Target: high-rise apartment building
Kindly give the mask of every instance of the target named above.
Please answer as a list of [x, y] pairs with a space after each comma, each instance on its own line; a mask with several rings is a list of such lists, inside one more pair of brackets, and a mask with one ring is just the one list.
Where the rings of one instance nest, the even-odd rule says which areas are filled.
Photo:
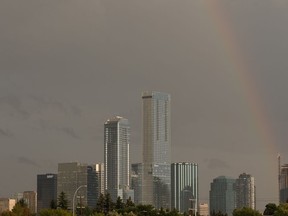
[[129, 160], [129, 155], [130, 133], [130, 126], [128, 120], [122, 117], [117, 116], [107, 120], [104, 125], [104, 152], [105, 174], [105, 188], [110, 195], [113, 201], [115, 202], [119, 196], [123, 199], [127, 198], [124, 193], [128, 192], [129, 188], [129, 171], [130, 167]]
[[36, 213], [37, 209], [37, 193], [34, 191], [24, 191], [23, 194], [23, 199], [32, 214]]
[[42, 175], [37, 175], [37, 212], [38, 212], [42, 209], [46, 209], [51, 207], [51, 202], [53, 201], [56, 205], [57, 201], [57, 174], [40, 174]]
[[143, 92], [142, 96], [143, 106], [143, 157], [142, 202], [144, 204], [152, 204], [158, 209], [162, 207], [166, 208], [170, 208], [170, 191], [171, 183], [170, 185], [171, 171], [171, 122], [170, 117], [171, 113], [170, 106], [170, 95], [166, 93], [155, 92]]
[[220, 177], [215, 178], [211, 184], [210, 187], [209, 197], [210, 201], [209, 206], [210, 204], [210, 212], [219, 212], [219, 211], [225, 214], [225, 212], [228, 216], [232, 216], [233, 211], [236, 207], [236, 194], [235, 187], [236, 179], [231, 178], [223, 176], [218, 176]]
[[287, 203], [288, 201], [288, 164], [285, 164], [281, 166], [280, 171], [279, 181], [280, 197], [280, 203]]
[[104, 163], [99, 163], [97, 164], [96, 165], [96, 169], [97, 185], [97, 199], [102, 193], [104, 196], [105, 192], [105, 186], [104, 171], [105, 171], [104, 168]]
[[94, 165], [81, 164], [77, 162], [73, 162], [69, 163], [59, 163], [58, 166], [57, 192], [57, 198], [63, 191], [67, 197], [68, 203], [68, 209], [72, 209], [73, 205], [72, 200], [73, 202], [73, 197], [77, 189], [79, 189], [75, 197], [76, 197], [75, 201], [74, 206], [80, 205], [87, 206], [91, 208], [95, 208], [97, 201], [97, 185], [96, 170], [96, 166]]
[[189, 213], [190, 209], [192, 211], [198, 212], [199, 191], [198, 190], [198, 164], [193, 163], [182, 162], [184, 163], [172, 163], [171, 168], [171, 208], [175, 208], [181, 212]]
[[255, 179], [250, 174], [242, 173], [244, 174], [240, 174], [238, 180], [237, 178], [235, 186], [236, 192], [236, 208], [240, 208], [247, 207], [254, 209], [256, 209], [256, 192]]

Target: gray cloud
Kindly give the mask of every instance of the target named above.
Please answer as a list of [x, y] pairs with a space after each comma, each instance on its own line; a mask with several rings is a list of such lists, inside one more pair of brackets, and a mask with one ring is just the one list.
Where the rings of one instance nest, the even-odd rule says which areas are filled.
[[80, 136], [76, 133], [74, 129], [70, 127], [63, 127], [65, 128], [61, 128], [61, 132], [62, 131], [73, 138], [78, 139], [80, 139]]
[[10, 130], [6, 129], [4, 129], [0, 128], [0, 135], [2, 136], [9, 137], [10, 138], [14, 136], [14, 135]]
[[17, 162], [21, 164], [33, 166], [38, 168], [41, 166], [38, 164], [34, 161], [28, 158], [24, 157], [18, 157]]
[[0, 105], [2, 106], [6, 105], [10, 107], [10, 111], [9, 113], [11, 116], [18, 115], [25, 118], [29, 116], [29, 113], [23, 108], [23, 104], [22, 100], [18, 97], [14, 95], [9, 95], [11, 96], [5, 96], [0, 98]]

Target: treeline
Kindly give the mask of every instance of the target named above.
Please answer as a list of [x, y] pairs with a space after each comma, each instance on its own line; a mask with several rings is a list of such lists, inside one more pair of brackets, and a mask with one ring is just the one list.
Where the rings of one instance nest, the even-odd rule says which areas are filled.
[[[116, 202], [113, 202], [109, 194], [101, 194], [94, 209], [78, 205], [76, 205], [75, 211], [75, 215], [82, 216], [178, 216], [182, 215], [176, 209], [172, 210], [166, 209], [156, 209], [151, 205], [138, 205], [134, 204], [130, 197], [125, 203], [119, 196]], [[40, 211], [37, 215], [42, 216], [72, 216], [72, 211], [68, 209], [68, 202], [66, 196], [63, 191], [59, 196], [57, 202], [58, 203], [56, 206], [56, 202], [52, 200], [49, 209], [44, 209]], [[0, 216], [35, 216], [35, 214], [31, 213], [24, 200], [19, 200], [11, 211], [6, 211], [1, 213]]]
[[[150, 205], [143, 205], [141, 204], [137, 205], [132, 202], [131, 198], [124, 202], [119, 196], [117, 201], [113, 202], [109, 194], [101, 194], [94, 209], [82, 206], [76, 205], [75, 211], [75, 215], [82, 216], [188, 216], [189, 214], [185, 213], [181, 214], [175, 209], [170, 210], [161, 208], [162, 209], [157, 209]], [[233, 216], [259, 216], [263, 215], [276, 216], [288, 216], [288, 203], [277, 205], [273, 203], [266, 204], [265, 210], [262, 215], [259, 211], [249, 208], [235, 209], [233, 212]], [[68, 210], [68, 202], [66, 198], [65, 193], [62, 192], [59, 196], [57, 202], [57, 206], [55, 201], [51, 201], [50, 208], [41, 210], [37, 215], [42, 216], [72, 216], [72, 211]], [[12, 211], [5, 211], [0, 214], [0, 216], [36, 216], [36, 214], [31, 213], [26, 203], [22, 199], [17, 202]], [[212, 211], [209, 216], [228, 216], [220, 212]], [[195, 215], [191, 211], [189, 215]]]

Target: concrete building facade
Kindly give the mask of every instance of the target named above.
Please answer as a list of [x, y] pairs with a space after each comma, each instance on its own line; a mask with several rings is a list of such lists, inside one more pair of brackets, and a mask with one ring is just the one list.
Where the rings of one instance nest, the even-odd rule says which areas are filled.
[[0, 214], [5, 211], [11, 211], [15, 205], [16, 203], [16, 199], [4, 198], [0, 198]]
[[256, 208], [256, 190], [255, 181], [254, 177], [249, 174], [243, 173], [244, 174], [240, 174], [238, 180], [237, 178], [235, 186], [236, 192], [236, 208], [241, 208], [246, 207], [251, 208], [255, 210]]
[[26, 202], [28, 209], [29, 207], [30, 212], [34, 214], [37, 213], [37, 193], [34, 191], [24, 191], [23, 193], [23, 197], [25, 204]]
[[209, 207], [208, 203], [199, 203], [199, 215], [202, 216], [209, 216], [210, 215], [209, 211]]

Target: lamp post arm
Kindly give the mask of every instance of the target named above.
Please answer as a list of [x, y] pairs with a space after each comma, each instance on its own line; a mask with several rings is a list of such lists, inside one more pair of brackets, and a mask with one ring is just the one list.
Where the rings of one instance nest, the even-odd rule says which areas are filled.
[[73, 210], [72, 208], [72, 215], [74, 216], [75, 210], [74, 204], [75, 202], [75, 197], [77, 193], [82, 187], [86, 187], [87, 189], [87, 185], [82, 185], [78, 187], [74, 193], [73, 197], [72, 206]]

